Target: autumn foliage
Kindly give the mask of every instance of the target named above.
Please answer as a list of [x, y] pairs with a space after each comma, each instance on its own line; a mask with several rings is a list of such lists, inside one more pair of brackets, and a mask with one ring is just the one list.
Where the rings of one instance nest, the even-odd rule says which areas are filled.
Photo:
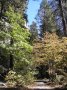
[[43, 40], [40, 40], [34, 41], [34, 61], [36, 62], [36, 66], [40, 65], [41, 64], [48, 65], [49, 68], [47, 72], [48, 72], [51, 78], [52, 75], [52, 79], [54, 74], [55, 77], [54, 78], [58, 77], [56, 76], [58, 75], [62, 75], [66, 77], [67, 75], [67, 37], [62, 37], [62, 38], [57, 36], [55, 33], [51, 33], [53, 34], [47, 32], [44, 34], [44, 38], [41, 39]]

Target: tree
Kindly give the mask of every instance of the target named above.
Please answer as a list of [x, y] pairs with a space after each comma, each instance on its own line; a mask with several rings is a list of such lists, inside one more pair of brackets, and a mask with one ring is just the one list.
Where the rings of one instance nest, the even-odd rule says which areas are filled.
[[[1, 15], [0, 22], [0, 45], [1, 55], [0, 59], [1, 57], [2, 61], [5, 61], [5, 58], [7, 62], [3, 63], [6, 64], [3, 66], [7, 68], [7, 64], [9, 69], [9, 70], [9, 73], [12, 72], [17, 73], [15, 74], [17, 75], [15, 80], [17, 80], [18, 76], [18, 75], [22, 77], [19, 77], [23, 79], [21, 80], [20, 78], [20, 82], [21, 81], [23, 82], [20, 84], [25, 84], [25, 80], [26, 82], [26, 83], [32, 80], [29, 79], [31, 78], [25, 79], [28, 77], [26, 76], [31, 77], [32, 75], [32, 67], [31, 69], [32, 63], [31, 57], [30, 55], [32, 51], [32, 47], [29, 42], [30, 37], [30, 33], [28, 29], [25, 26], [25, 19], [22, 17], [24, 17], [23, 14], [21, 14], [18, 10], [17, 12], [14, 6], [14, 2], [12, 5], [12, 0], [10, 5], [9, 3], [6, 10], [2, 16]], [[11, 77], [9, 74], [8, 75], [7, 81], [11, 84], [12, 84], [11, 81], [12, 80], [13, 84], [14, 83], [14, 79], [11, 79], [8, 78]], [[8, 3], [10, 2], [8, 1], [7, 0], [6, 4], [4, 2], [4, 5], [6, 5]], [[14, 85], [18, 85], [16, 84], [20, 85], [17, 83]], [[12, 70], [14, 71], [10, 71], [10, 70]], [[12, 77], [12, 78], [14, 77], [14, 76]], [[13, 74], [14, 75], [13, 73], [11, 75]]]
[[44, 32], [48, 31], [48, 32], [52, 33], [50, 32], [55, 32], [56, 30], [56, 24], [54, 15], [52, 10], [47, 1], [48, 0], [42, 0], [39, 11], [38, 12], [38, 16], [37, 17], [40, 23], [40, 30], [42, 35], [40, 36], [43, 36]]
[[[24, 13], [25, 12], [28, 1], [26, 0], [21, 0], [23, 1], [19, 0], [15, 1], [17, 0], [0, 0], [0, 7], [1, 9], [0, 10], [1, 14], [0, 12], [1, 18], [0, 16], [1, 20], [1, 30], [4, 29], [5, 29], [9, 32], [10, 27], [11, 28], [10, 22], [7, 22], [8, 19], [5, 14], [9, 9], [9, 6], [13, 7], [14, 12], [20, 14], [24, 16], [23, 17], [26, 21], [27, 19], [27, 17], [24, 17], [25, 14]], [[11, 57], [10, 59], [11, 62], [10, 66], [12, 69], [13, 65], [12, 63], [14, 62], [12, 62], [13, 60], [11, 58], [12, 58], [13, 58], [11, 54], [10, 57]], [[10, 45], [12, 46], [13, 42], [13, 39], [11, 37], [11, 41], [9, 36], [8, 39], [9, 37], [8, 42], [9, 42], [10, 39]], [[21, 26], [26, 27], [23, 25], [21, 25], [21, 22], [19, 22], [19, 26], [20, 24]], [[5, 30], [2, 31], [7, 32]], [[21, 8], [21, 12], [20, 11]], [[22, 5], [21, 6], [21, 4], [22, 4]], [[15, 16], [16, 16], [16, 15], [15, 14]], [[21, 19], [22, 19], [22, 18], [21, 17]], [[24, 20], [24, 22], [25, 22], [25, 21]], [[1, 37], [2, 37], [2, 36], [1, 35]], [[4, 36], [4, 38], [5, 38], [5, 37]], [[6, 40], [7, 42], [7, 39]], [[22, 9], [23, 9], [23, 10], [22, 10]], [[23, 13], [22, 12], [23, 11]]]
[[[60, 38], [54, 33], [50, 34], [51, 33], [46, 32], [46, 34], [42, 40], [35, 41], [34, 45], [34, 49], [32, 50], [34, 50], [33, 54], [34, 56], [34, 60], [36, 67], [41, 65], [48, 66], [47, 69], [46, 68], [44, 72], [48, 72], [49, 76], [50, 76], [50, 80], [55, 82], [55, 80], [59, 79], [55, 77], [58, 75], [63, 75], [64, 77], [63, 81], [62, 84], [63, 84], [64, 81], [65, 83], [67, 79], [66, 80], [67, 73], [65, 68], [67, 68], [66, 64], [67, 66], [67, 59], [66, 61], [67, 55], [66, 57], [67, 50], [67, 46], [66, 48], [67, 42], [67, 38], [66, 37]], [[60, 80], [59, 82], [61, 82]], [[58, 81], [57, 82], [58, 84]]]
[[61, 0], [58, 0], [58, 3], [60, 11], [60, 15], [62, 18], [63, 27], [63, 31], [65, 36], [67, 35], [66, 29], [66, 25], [64, 15], [62, 8], [62, 4]]
[[[63, 3], [66, 3], [66, 1], [63, 1], [63, 0], [53, 0], [48, 2], [50, 2], [50, 5], [52, 8], [54, 8], [53, 11], [54, 12], [56, 19], [56, 22], [59, 29], [60, 29], [60, 32], [63, 32], [63, 35], [65, 35], [66, 36], [67, 30], [66, 31], [67, 27], [66, 27], [66, 19], [65, 18], [67, 18], [65, 17], [65, 13], [64, 12], [67, 12], [65, 10], [64, 7], [66, 7], [66, 4]], [[61, 34], [62, 34], [62, 33]]]
[[30, 40], [32, 41], [38, 37], [38, 31], [36, 23], [35, 24], [34, 20], [30, 26], [30, 30], [31, 34]]
[[27, 0], [0, 0], [0, 17], [3, 17], [3, 14], [7, 11], [9, 6], [12, 5], [14, 7], [14, 11], [19, 12], [19, 13], [24, 14], [26, 12], [27, 6], [29, 1]]
[[66, 29], [66, 35], [67, 33], [67, 16], [66, 18], [67, 14], [67, 0], [63, 0], [65, 1], [62, 1], [62, 5], [64, 17], [65, 21]]

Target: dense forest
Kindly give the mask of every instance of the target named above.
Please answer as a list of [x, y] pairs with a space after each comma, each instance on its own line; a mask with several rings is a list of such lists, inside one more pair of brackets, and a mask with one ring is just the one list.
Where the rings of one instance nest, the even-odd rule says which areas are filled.
[[[0, 0], [0, 81], [1, 81], [5, 82], [8, 87], [12, 87], [28, 85], [29, 84], [34, 83], [35, 80], [48, 80], [47, 84], [50, 83], [50, 85], [60, 85], [67, 86], [67, 0], [42, 0], [40, 7], [35, 18], [36, 18], [36, 22], [33, 21], [31, 25], [28, 27], [27, 28], [28, 18], [27, 11], [28, 5], [30, 0]], [[33, 0], [34, 2], [38, 0]]]

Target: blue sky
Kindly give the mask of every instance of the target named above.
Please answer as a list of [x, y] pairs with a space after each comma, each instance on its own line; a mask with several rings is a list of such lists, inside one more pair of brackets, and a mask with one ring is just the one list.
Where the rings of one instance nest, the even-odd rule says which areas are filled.
[[27, 13], [28, 15], [29, 26], [32, 22], [33, 21], [35, 21], [35, 17], [37, 14], [38, 10], [40, 6], [40, 4], [42, 0], [36, 0], [38, 1], [30, 0], [29, 1]]

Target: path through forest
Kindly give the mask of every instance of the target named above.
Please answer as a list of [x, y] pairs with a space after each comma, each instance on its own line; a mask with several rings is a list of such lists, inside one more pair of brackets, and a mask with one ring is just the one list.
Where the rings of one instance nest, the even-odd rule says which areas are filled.
[[61, 85], [57, 86], [59, 85], [54, 86], [46, 85], [46, 83], [42, 82], [35, 82], [35, 84], [33, 85], [29, 85], [26, 87], [30, 90], [57, 90], [57, 89], [61, 90], [62, 89], [59, 89], [63, 87]]

